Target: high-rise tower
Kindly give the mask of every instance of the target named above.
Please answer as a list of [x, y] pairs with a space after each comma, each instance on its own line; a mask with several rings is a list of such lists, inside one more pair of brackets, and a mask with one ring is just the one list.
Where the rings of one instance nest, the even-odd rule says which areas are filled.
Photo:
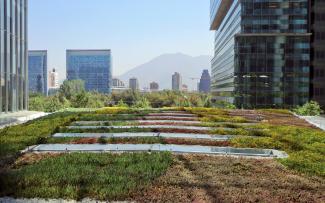
[[25, 110], [28, 108], [28, 59], [27, 26], [28, 0], [1, 0], [0, 3], [0, 113], [5, 112], [11, 112]]

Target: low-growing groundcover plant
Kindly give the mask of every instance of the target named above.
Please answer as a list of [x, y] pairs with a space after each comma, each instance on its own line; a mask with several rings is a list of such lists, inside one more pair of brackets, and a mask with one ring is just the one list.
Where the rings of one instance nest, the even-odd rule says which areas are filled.
[[[325, 177], [325, 132], [320, 130], [306, 127], [272, 125], [264, 124], [258, 124], [251, 126], [242, 126], [242, 128], [235, 128], [230, 130], [214, 129], [211, 133], [216, 134], [245, 135], [243, 136], [239, 136], [231, 140], [231, 145], [235, 147], [252, 148], [260, 148], [277, 149], [285, 151], [289, 154], [289, 159], [279, 159], [280, 162], [289, 168], [307, 174]], [[245, 122], [245, 118], [233, 116], [229, 116], [226, 110], [214, 108], [186, 108], [187, 111], [197, 114], [201, 117], [201, 121], [218, 122], [224, 122], [224, 121], [236, 123]], [[318, 112], [319, 109], [315, 103], [311, 101], [311, 108], [310, 104], [306, 105], [309, 112]], [[290, 112], [283, 110], [275, 110], [274, 112], [280, 114], [290, 114]], [[273, 112], [270, 110], [259, 110], [259, 112]]]
[[278, 149], [286, 151], [289, 155], [289, 159], [284, 159], [278, 160], [283, 164], [288, 167], [297, 171], [311, 175], [315, 175], [325, 177], [325, 132], [315, 129], [301, 127], [289, 126], [261, 125], [260, 132], [262, 129], [264, 133], [255, 133], [254, 135], [260, 138], [255, 138], [244, 136], [234, 138], [231, 142], [232, 146], [238, 147], [261, 148]]
[[0, 130], [0, 160], [8, 156], [17, 154], [19, 151], [24, 149], [29, 146], [38, 144], [42, 144], [46, 143], [48, 138], [57, 131], [58, 131], [60, 126], [63, 126], [69, 124], [77, 118], [78, 114], [72, 113], [57, 113], [38, 119], [29, 122], [25, 124], [14, 126], [3, 129]]
[[111, 154], [74, 153], [70, 154], [65, 154], [58, 157], [44, 159], [37, 163], [16, 168], [0, 173], [0, 196], [9, 196], [31, 198], [39, 197], [40, 198], [54, 198], [75, 199], [92, 198], [98, 200], [124, 200], [134, 193], [143, 189], [155, 179], [164, 173], [172, 163], [172, 157], [170, 153], [151, 153]]

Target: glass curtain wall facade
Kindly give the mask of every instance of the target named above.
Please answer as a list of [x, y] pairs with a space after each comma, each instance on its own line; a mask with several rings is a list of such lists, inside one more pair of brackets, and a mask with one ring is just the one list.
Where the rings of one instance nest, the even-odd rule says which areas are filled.
[[202, 76], [201, 76], [199, 84], [199, 92], [208, 93], [210, 92], [211, 82], [211, 78], [208, 70], [203, 70]]
[[29, 51], [28, 56], [28, 75], [29, 87], [29, 91], [35, 93], [41, 93], [47, 96], [48, 92], [48, 77], [47, 72], [48, 74], [47, 67], [47, 51]]
[[67, 80], [83, 80], [85, 83], [85, 89], [88, 91], [96, 91], [102, 93], [111, 93], [112, 81], [111, 51], [109, 50], [67, 50], [66, 56], [67, 68]]
[[28, 59], [27, 34], [27, 12], [28, 0], [0, 0], [0, 113], [9, 112], [13, 112], [28, 109], [28, 72], [27, 63]]
[[211, 19], [211, 29], [216, 30], [215, 45], [215, 56], [212, 62], [213, 94], [219, 99], [234, 103], [239, 107], [249, 108], [270, 107], [289, 107], [299, 105], [307, 102], [309, 98], [310, 70], [310, 39], [311, 35], [309, 32], [309, 0], [256, 0], [226, 1], [214, 0], [219, 3], [219, 7], [215, 7], [211, 12], [213, 17], [217, 13], [217, 19]]
[[325, 0], [312, 0], [311, 3], [311, 32], [313, 33], [312, 40], [312, 55], [311, 53], [312, 60], [313, 72], [312, 77], [313, 75], [312, 82], [313, 80], [311, 91], [313, 94], [312, 99], [320, 103], [321, 107], [325, 107], [325, 22]]

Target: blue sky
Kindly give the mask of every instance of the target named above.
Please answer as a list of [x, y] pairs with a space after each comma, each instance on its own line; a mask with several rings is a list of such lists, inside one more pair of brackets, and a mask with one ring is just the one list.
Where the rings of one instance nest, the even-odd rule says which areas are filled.
[[212, 55], [213, 45], [213, 32], [209, 31], [209, 0], [29, 0], [29, 49], [47, 49], [49, 56], [49, 69], [54, 67], [58, 68], [62, 78], [65, 77], [65, 49], [111, 49], [113, 56], [113, 74], [117, 76], [136, 66], [144, 63], [159, 55], [167, 53], [176, 53], [180, 52], [194, 56], [203, 55]]

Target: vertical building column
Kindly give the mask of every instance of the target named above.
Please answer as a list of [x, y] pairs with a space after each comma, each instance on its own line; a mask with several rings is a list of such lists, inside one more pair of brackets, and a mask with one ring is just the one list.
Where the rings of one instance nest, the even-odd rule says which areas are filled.
[[11, 3], [10, 5], [10, 0], [3, 0], [6, 2], [4, 3], [5, 9], [5, 13], [4, 11], [5, 19], [5, 37], [4, 35], [5, 46], [4, 50], [5, 56], [4, 64], [5, 72], [5, 88], [4, 98], [5, 96], [4, 103], [5, 103], [4, 110], [7, 113], [9, 109], [9, 96], [10, 74], [10, 14], [10, 9]]
[[24, 11], [23, 18], [25, 19], [22, 21], [23, 25], [23, 36], [22, 43], [24, 47], [23, 52], [24, 63], [23, 70], [24, 74], [23, 78], [24, 84], [24, 109], [27, 110], [28, 110], [28, 99], [29, 95], [28, 80], [28, 39], [28, 0], [23, 0], [23, 4], [24, 3], [22, 7]]
[[4, 85], [3, 86], [4, 80], [4, 0], [0, 0], [0, 113], [4, 112], [3, 111], [3, 99], [4, 97], [2, 89], [3, 89]]

